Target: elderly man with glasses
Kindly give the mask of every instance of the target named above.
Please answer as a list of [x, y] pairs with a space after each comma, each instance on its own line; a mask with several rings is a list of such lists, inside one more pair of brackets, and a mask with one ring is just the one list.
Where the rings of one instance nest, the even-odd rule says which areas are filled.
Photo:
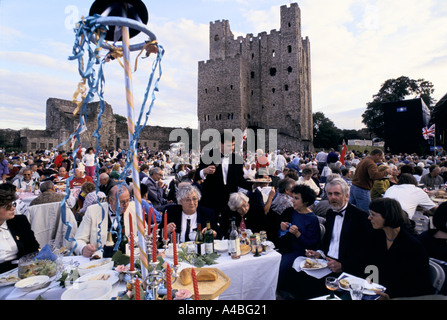
[[19, 191], [28, 192], [32, 192], [34, 187], [34, 182], [32, 179], [32, 173], [31, 169], [26, 168], [23, 172], [22, 175], [23, 177], [16, 180], [13, 183]]
[[[129, 233], [124, 230], [124, 216], [128, 214], [132, 214], [133, 222], [136, 222], [135, 207], [130, 195], [128, 188], [124, 185], [115, 185], [110, 191], [108, 198], [108, 208], [103, 211], [100, 204], [94, 204], [88, 208], [76, 233], [75, 237], [77, 244], [75, 249], [75, 253], [86, 257], [90, 257], [106, 243], [109, 230], [112, 230], [113, 240], [116, 244], [117, 236], [121, 226], [122, 238]], [[100, 236], [98, 239], [98, 234], [99, 230], [98, 226], [100, 226]], [[124, 250], [122, 247], [120, 250]]]

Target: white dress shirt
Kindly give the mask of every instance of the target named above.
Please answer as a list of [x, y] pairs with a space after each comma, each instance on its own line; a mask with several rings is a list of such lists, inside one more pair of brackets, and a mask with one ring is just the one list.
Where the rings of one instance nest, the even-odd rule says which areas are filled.
[[7, 261], [11, 261], [16, 259], [18, 253], [18, 249], [16, 243], [13, 238], [11, 233], [8, 228], [8, 227], [5, 221], [0, 227], [0, 263], [6, 262]]
[[337, 259], [339, 258], [339, 249], [341, 233], [342, 228], [346, 210], [347, 204], [346, 204], [342, 210], [339, 212], [343, 214], [342, 215], [342, 216], [337, 215], [335, 218], [334, 224], [332, 232], [332, 235], [327, 255], [332, 258]]
[[190, 236], [190, 241], [194, 241], [195, 239], [197, 227], [197, 213], [191, 214], [193, 215], [188, 215], [183, 212], [182, 213], [182, 224], [180, 238], [180, 242], [185, 242], [185, 238], [187, 222], [187, 219], [190, 219], [190, 231], [189, 238]]

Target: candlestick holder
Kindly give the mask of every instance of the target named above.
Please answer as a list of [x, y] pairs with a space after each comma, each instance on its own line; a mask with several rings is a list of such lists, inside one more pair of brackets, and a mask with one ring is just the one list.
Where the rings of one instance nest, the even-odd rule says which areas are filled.
[[172, 273], [172, 283], [175, 283], [176, 281], [179, 277], [179, 265], [174, 265], [171, 267]]
[[169, 241], [169, 239], [163, 239], [162, 242], [163, 240], [163, 244], [164, 252], [166, 252], [168, 247]]
[[163, 272], [157, 270], [158, 262], [151, 262], [149, 263], [152, 269], [144, 281], [146, 285], [146, 294], [149, 298], [151, 296], [153, 300], [157, 300], [158, 296], [158, 292], [160, 284], [163, 280]]

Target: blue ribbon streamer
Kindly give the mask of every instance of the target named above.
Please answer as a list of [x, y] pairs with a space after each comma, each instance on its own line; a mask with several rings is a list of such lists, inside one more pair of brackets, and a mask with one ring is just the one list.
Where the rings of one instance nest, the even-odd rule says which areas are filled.
[[[86, 79], [89, 88], [82, 105], [80, 113], [80, 127], [64, 142], [60, 144], [57, 148], [68, 143], [75, 136], [80, 145], [80, 133], [87, 118], [87, 106], [97, 93], [100, 100], [100, 109], [97, 119], [98, 125], [93, 135], [97, 140], [95, 156], [96, 163], [96, 191], [98, 194], [99, 188], [99, 164], [97, 161], [97, 154], [101, 151], [100, 142], [101, 137], [99, 132], [102, 125], [101, 118], [104, 112], [105, 106], [105, 101], [103, 96], [105, 81], [103, 67], [106, 58], [100, 59], [99, 53], [104, 43], [104, 40], [108, 30], [108, 26], [102, 25], [96, 22], [100, 15], [95, 14], [80, 21], [75, 31], [76, 36], [73, 48], [73, 55], [68, 58], [70, 60], [78, 60], [78, 71], [82, 78]], [[133, 153], [137, 151], [137, 146], [142, 129], [146, 126], [156, 98], [155, 92], [159, 91], [158, 84], [162, 75], [161, 62], [165, 51], [162, 46], [158, 45], [158, 50], [157, 57], [154, 61], [137, 122], [135, 127], [135, 131], [131, 139], [124, 169], [119, 178], [119, 189], [121, 194], [122, 186], [133, 164]], [[70, 223], [66, 221], [66, 206], [65, 202], [70, 194], [70, 190], [61, 204], [62, 219], [68, 228], [65, 238], [70, 241], [74, 241], [75, 245], [72, 250], [73, 252], [77, 244], [75, 239], [69, 237], [72, 227]], [[117, 199], [116, 216], [115, 220], [118, 219], [118, 229], [115, 233], [111, 225], [110, 231], [117, 234], [117, 241], [115, 245], [115, 250], [117, 250], [122, 239], [122, 228], [121, 221], [119, 220], [121, 208], [119, 205], [119, 193]], [[98, 226], [98, 242], [99, 248], [102, 248], [101, 237], [101, 225], [105, 217], [105, 212], [102, 206], [102, 219]], [[143, 124], [141, 123], [145, 108], [151, 92], [151, 102]], [[89, 58], [85, 68], [83, 61], [86, 44]], [[152, 84], [157, 67], [158, 69], [158, 76], [153, 87]], [[70, 182], [73, 178], [73, 174], [66, 182], [68, 191]], [[99, 63], [99, 69], [97, 75], [93, 67]], [[73, 159], [75, 159], [80, 146], [73, 153]], [[96, 41], [96, 46], [92, 45], [92, 38]], [[99, 36], [95, 37], [99, 29]]]

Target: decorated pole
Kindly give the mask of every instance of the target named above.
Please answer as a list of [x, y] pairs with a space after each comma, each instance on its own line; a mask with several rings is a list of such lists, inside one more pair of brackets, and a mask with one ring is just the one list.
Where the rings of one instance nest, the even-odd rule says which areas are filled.
[[139, 176], [137, 152], [137, 146], [133, 138], [135, 131], [134, 108], [134, 104], [132, 84], [132, 74], [130, 62], [130, 40], [128, 27], [122, 27], [123, 56], [126, 94], [127, 114], [128, 129], [129, 135], [129, 141], [133, 142], [133, 146], [130, 146], [132, 161], [132, 181], [135, 200], [135, 204], [137, 220], [138, 238], [140, 257], [142, 265], [142, 273], [143, 277], [146, 277], [148, 268], [148, 258], [147, 256], [144, 235], [144, 218], [142, 212], [142, 205], [140, 183]]

